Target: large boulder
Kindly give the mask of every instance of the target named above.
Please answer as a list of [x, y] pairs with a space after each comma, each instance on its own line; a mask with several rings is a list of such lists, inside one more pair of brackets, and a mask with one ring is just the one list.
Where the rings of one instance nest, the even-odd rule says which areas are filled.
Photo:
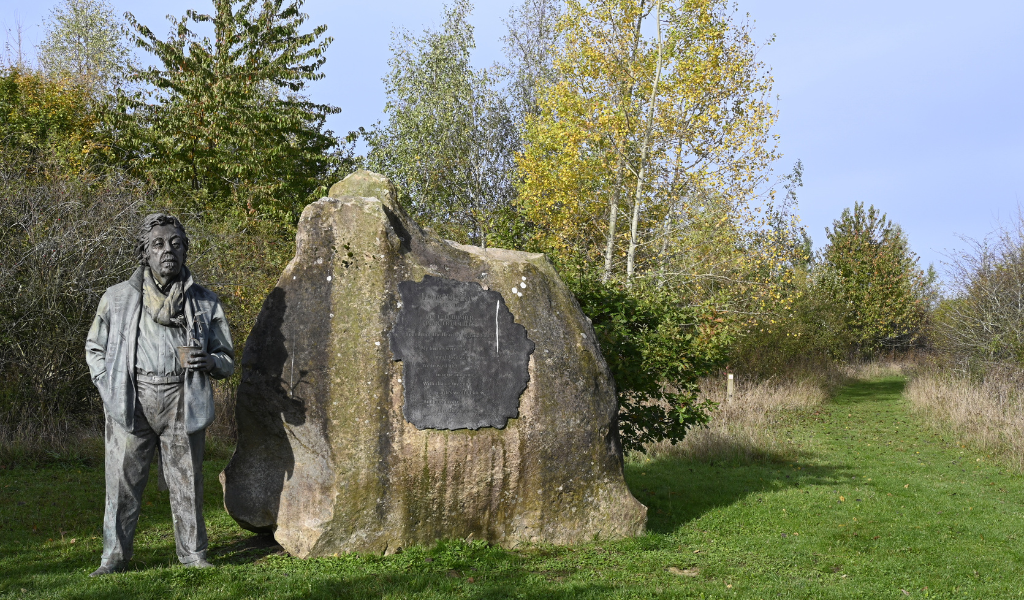
[[587, 319], [544, 255], [458, 245], [419, 228], [402, 210], [387, 179], [361, 170], [332, 187], [329, 195], [305, 208], [298, 226], [296, 255], [265, 302], [242, 356], [242, 378], [237, 395], [238, 447], [221, 477], [226, 510], [243, 528], [272, 533], [286, 551], [301, 558], [355, 551], [392, 553], [403, 547], [449, 538], [483, 539], [508, 547], [531, 541], [564, 544], [641, 534], [647, 509], [631, 496], [623, 478], [613, 382]]

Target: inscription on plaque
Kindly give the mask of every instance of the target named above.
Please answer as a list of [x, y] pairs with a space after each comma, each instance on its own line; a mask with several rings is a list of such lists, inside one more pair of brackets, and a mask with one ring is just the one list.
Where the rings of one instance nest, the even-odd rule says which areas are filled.
[[479, 284], [427, 276], [421, 282], [405, 281], [399, 284], [402, 306], [395, 326], [389, 338], [394, 360], [403, 361], [404, 385], [404, 417], [419, 429], [478, 429], [482, 427], [505, 428], [508, 419], [518, 417], [519, 398], [529, 382], [528, 362], [535, 345], [527, 336], [526, 328], [516, 323], [500, 292], [483, 290]]

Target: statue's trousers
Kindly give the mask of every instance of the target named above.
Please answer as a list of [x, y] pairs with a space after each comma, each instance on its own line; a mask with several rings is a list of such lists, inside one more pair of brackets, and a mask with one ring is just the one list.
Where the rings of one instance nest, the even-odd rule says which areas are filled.
[[142, 494], [148, 479], [149, 471], [158, 443], [165, 477], [169, 490], [177, 554], [184, 565], [206, 558], [207, 537], [202, 509], [203, 495], [202, 466], [205, 443], [205, 429], [188, 435], [185, 428], [183, 383], [172, 377], [163, 378], [138, 375], [133, 431], [128, 432], [107, 417], [105, 436], [106, 503], [103, 530], [103, 564], [121, 564], [130, 559], [133, 553], [133, 539], [140, 512]]

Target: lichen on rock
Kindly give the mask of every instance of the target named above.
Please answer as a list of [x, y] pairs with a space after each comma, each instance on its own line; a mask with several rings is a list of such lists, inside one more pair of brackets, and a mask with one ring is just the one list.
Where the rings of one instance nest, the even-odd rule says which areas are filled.
[[[299, 222], [296, 253], [265, 303], [243, 353], [236, 409], [239, 443], [221, 478], [227, 511], [243, 528], [271, 532], [289, 553], [305, 558], [354, 551], [393, 553], [400, 548], [452, 538], [484, 539], [507, 547], [533, 542], [564, 544], [641, 534], [646, 523], [646, 508], [631, 495], [623, 479], [613, 383], [590, 324], [544, 255], [467, 246], [444, 241], [418, 227], [403, 211], [387, 178], [362, 170], [331, 187], [330, 195], [306, 207]], [[528, 354], [528, 382], [504, 428], [419, 428], [406, 419], [404, 365], [392, 352], [390, 337], [402, 313], [402, 282], [422, 283], [426, 277], [468, 283], [501, 295], [496, 314], [500, 319], [502, 304], [535, 347]]]

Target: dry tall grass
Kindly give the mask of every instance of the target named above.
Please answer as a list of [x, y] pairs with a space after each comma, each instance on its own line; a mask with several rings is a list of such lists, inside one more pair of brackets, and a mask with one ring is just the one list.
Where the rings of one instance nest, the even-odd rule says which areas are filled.
[[708, 426], [690, 430], [684, 440], [674, 446], [666, 441], [651, 445], [641, 459], [652, 459], [664, 456], [683, 457], [709, 461], [714, 460], [763, 461], [792, 460], [796, 454], [796, 447], [785, 438], [778, 425], [781, 417], [788, 411], [809, 409], [823, 404], [839, 382], [831, 376], [824, 378], [775, 379], [759, 382], [738, 377], [735, 381], [734, 393], [731, 401], [727, 396], [727, 381], [724, 376], [701, 381], [701, 399], [719, 403]]
[[898, 359], [881, 359], [868, 362], [850, 363], [845, 364], [838, 368], [840, 374], [847, 379], [863, 380], [906, 375], [915, 368], [918, 362], [917, 358], [902, 358]]
[[786, 438], [782, 422], [787, 412], [811, 409], [821, 405], [849, 380], [901, 376], [911, 371], [918, 361], [904, 358], [899, 360], [888, 359], [841, 365], [818, 366], [815, 370], [802, 369], [785, 378], [769, 378], [763, 382], [737, 375], [733, 399], [727, 399], [727, 379], [723, 376], [701, 381], [701, 398], [719, 403], [708, 426], [691, 430], [683, 441], [674, 446], [666, 441], [648, 447], [647, 452], [633, 456], [633, 460], [648, 460], [663, 456], [682, 457], [705, 461], [736, 460], [745, 462], [760, 461], [788, 461], [797, 458], [798, 448]]
[[55, 418], [41, 418], [36, 414], [6, 414], [0, 421], [0, 468], [8, 468], [15, 464], [36, 464], [50, 462], [89, 463], [101, 463], [103, 439], [100, 419], [80, 415], [73, 419], [65, 415]]
[[1000, 457], [1019, 471], [1024, 471], [1024, 395], [1021, 390], [1024, 383], [1024, 370], [1005, 368], [991, 370], [980, 382], [953, 371], [932, 367], [918, 370], [913, 376], [904, 393], [914, 409], [939, 429], [950, 432], [960, 443]]
[[[103, 417], [97, 410], [86, 414], [53, 416], [40, 414], [36, 411], [23, 408], [21, 413], [0, 415], [0, 468], [5, 468], [18, 464], [40, 464], [52, 462], [102, 464], [103, 456]], [[214, 392], [216, 416], [214, 422], [207, 430], [207, 458], [226, 458], [233, 450], [236, 438], [236, 424], [234, 416], [235, 400], [235, 388], [228, 382], [214, 382]]]

